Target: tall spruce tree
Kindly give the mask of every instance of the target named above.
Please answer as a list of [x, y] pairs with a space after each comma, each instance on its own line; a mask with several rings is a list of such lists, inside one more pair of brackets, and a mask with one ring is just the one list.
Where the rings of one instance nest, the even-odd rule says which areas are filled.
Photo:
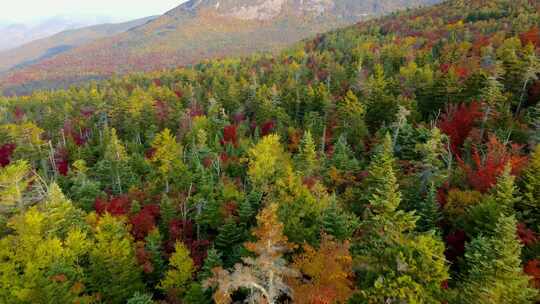
[[533, 303], [537, 292], [529, 286], [529, 277], [523, 273], [520, 260], [522, 246], [517, 238], [516, 229], [516, 219], [512, 216], [501, 215], [497, 223], [494, 234], [489, 237], [480, 236], [474, 239], [467, 247], [465, 256], [468, 273], [460, 289], [461, 291], [455, 298], [454, 303], [477, 304], [520, 304]]
[[361, 229], [363, 233], [356, 243], [353, 251], [360, 270], [358, 275], [360, 292], [353, 303], [438, 303], [441, 299], [441, 283], [448, 278], [447, 266], [445, 262], [443, 243], [432, 233], [419, 233], [415, 232], [417, 218], [413, 213], [399, 210], [401, 195], [398, 188], [397, 179], [393, 165], [394, 161], [391, 138], [388, 134], [384, 140], [381, 151], [374, 158], [370, 166], [369, 203]]
[[523, 176], [524, 192], [524, 200], [525, 204], [531, 207], [540, 208], [540, 143], [535, 148], [531, 156], [530, 161], [528, 166], [524, 172]]

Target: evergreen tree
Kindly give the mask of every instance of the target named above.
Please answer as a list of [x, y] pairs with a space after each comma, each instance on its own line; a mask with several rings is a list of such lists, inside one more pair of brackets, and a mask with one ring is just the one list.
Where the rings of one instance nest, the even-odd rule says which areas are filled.
[[493, 198], [497, 203], [501, 212], [508, 215], [513, 214], [514, 206], [522, 199], [518, 193], [518, 189], [515, 185], [515, 176], [511, 174], [512, 168], [510, 163], [506, 165], [506, 166], [501, 176], [497, 178], [497, 183], [493, 190], [492, 194]]
[[162, 244], [163, 242], [163, 238], [160, 233], [158, 229], [154, 229], [146, 236], [145, 241], [145, 245], [144, 247], [149, 256], [150, 261], [152, 265], [152, 272], [149, 274], [145, 274], [145, 280], [149, 286], [157, 286], [163, 275], [165, 273], [166, 267], [162, 252], [163, 248]]
[[33, 178], [30, 175], [30, 165], [25, 161], [18, 161], [3, 168], [0, 168], [0, 207], [9, 208], [16, 206], [21, 212], [26, 205], [24, 195]]
[[472, 235], [487, 234], [492, 234], [495, 230], [498, 218], [503, 214], [509, 216], [514, 214], [514, 205], [520, 201], [520, 196], [517, 188], [514, 183], [515, 177], [511, 173], [511, 167], [509, 163], [505, 168], [502, 175], [498, 177], [497, 182], [489, 196], [478, 204], [469, 208], [468, 212], [469, 222], [466, 226], [467, 231]]
[[169, 265], [170, 269], [165, 273], [165, 276], [159, 285], [159, 288], [164, 290], [178, 298], [181, 297], [188, 287], [193, 275], [195, 271], [194, 263], [190, 256], [190, 252], [184, 244], [177, 242], [175, 245], [175, 250], [169, 260]]
[[489, 237], [480, 236], [474, 239], [467, 247], [465, 256], [468, 272], [455, 303], [502, 304], [512, 304], [533, 303], [537, 292], [529, 287], [529, 278], [523, 272], [520, 259], [522, 246], [516, 236], [516, 221], [514, 217], [501, 215], [497, 222], [493, 236]]
[[107, 129], [105, 135], [105, 143], [103, 159], [96, 164], [96, 171], [101, 180], [107, 180], [109, 181], [113, 191], [118, 194], [122, 193], [126, 190], [126, 186], [133, 184], [133, 175], [129, 166], [129, 158], [125, 147], [118, 137], [115, 129]]
[[170, 129], [165, 129], [155, 137], [151, 147], [155, 150], [150, 160], [150, 161], [156, 168], [158, 175], [165, 185], [165, 191], [167, 194], [170, 190], [170, 183], [173, 178], [181, 179], [182, 172], [185, 170], [185, 166], [182, 161], [182, 146], [176, 142], [176, 137], [172, 135]]
[[540, 144], [538, 144], [532, 153], [528, 166], [523, 174], [524, 194], [524, 200], [525, 204], [531, 207], [540, 208]]
[[[392, 140], [389, 134], [387, 134], [382, 145], [378, 148], [382, 149], [373, 158], [368, 168], [368, 175], [364, 182], [365, 188], [366, 190], [362, 200], [363, 205], [370, 203], [373, 205], [372, 198], [380, 193], [383, 195], [389, 195], [391, 194], [396, 196], [395, 198], [391, 198], [391, 203], [396, 205], [391, 208], [397, 209], [401, 195], [397, 191], [397, 185], [394, 183], [389, 183], [388, 177], [390, 178], [389, 172], [394, 172], [394, 164]], [[380, 189], [380, 187], [395, 187], [395, 189]], [[396, 178], [394, 174], [393, 178]], [[376, 208], [377, 206], [372, 206]]]
[[359, 220], [354, 214], [350, 214], [340, 208], [334, 198], [331, 204], [324, 212], [322, 219], [322, 223], [323, 231], [341, 241], [347, 240], [351, 238], [353, 234], [359, 225]]
[[305, 131], [301, 142], [299, 158], [299, 171], [306, 176], [310, 176], [316, 172], [318, 160], [317, 159], [316, 147], [312, 137], [311, 133], [308, 129], [307, 131]]
[[337, 114], [339, 118], [338, 125], [338, 129], [341, 134], [345, 135], [348, 141], [349, 142], [357, 147], [363, 144], [363, 140], [368, 133], [365, 121], [365, 114], [366, 112], [365, 105], [359, 101], [357, 96], [352, 91], [348, 91], [345, 97], [337, 105]]
[[241, 243], [245, 240], [245, 233], [244, 228], [231, 219], [219, 228], [219, 231], [215, 241], [215, 245], [217, 249], [224, 253], [224, 261], [225, 265], [231, 266], [239, 260], [240, 256]]
[[447, 268], [444, 255], [444, 245], [436, 236], [430, 233], [419, 234], [414, 231], [416, 227], [416, 218], [412, 213], [403, 211], [398, 209], [401, 199], [393, 166], [393, 157], [391, 139], [388, 134], [385, 139], [381, 150], [370, 164], [369, 203], [364, 221], [361, 227], [363, 234], [353, 250], [359, 263], [361, 271], [358, 275], [360, 282], [359, 286], [361, 291], [356, 299], [362, 302], [373, 303], [405, 302], [414, 303], [434, 303], [441, 300], [441, 283], [448, 278]]
[[125, 303], [128, 304], [153, 304], [154, 302], [151, 295], [137, 292]]
[[239, 218], [242, 224], [249, 226], [256, 213], [256, 211], [253, 207], [249, 198], [246, 198], [239, 203], [238, 212]]
[[329, 164], [339, 170], [349, 172], [353, 172], [358, 169], [359, 165], [358, 160], [355, 158], [354, 153], [351, 148], [348, 144], [345, 136], [340, 136], [336, 144], [335, 143], [334, 151], [332, 157], [329, 161]]
[[95, 229], [95, 243], [90, 250], [89, 254], [88, 283], [88, 287], [90, 291], [101, 294], [103, 298], [111, 303], [115, 304], [125, 303], [135, 292], [143, 290], [144, 284], [142, 283], [141, 270], [136, 261], [133, 240], [129, 235], [125, 224], [118, 219], [114, 218], [107, 214], [100, 218]]
[[222, 257], [222, 255], [218, 250], [214, 249], [209, 249], [208, 252], [207, 257], [201, 270], [199, 273], [198, 278], [201, 280], [205, 280], [211, 277], [213, 269], [219, 267], [223, 266]]
[[437, 199], [437, 192], [434, 184], [432, 184], [425, 198], [421, 202], [417, 209], [418, 214], [419, 218], [417, 224], [417, 230], [422, 232], [435, 231], [439, 230], [439, 223], [442, 217]]
[[96, 197], [98, 197], [102, 194], [101, 190], [101, 186], [99, 182], [90, 179], [87, 174], [88, 170], [85, 160], [79, 160], [73, 163], [74, 170], [72, 171], [73, 177], [73, 182], [70, 188], [70, 198], [77, 203], [80, 208], [88, 212], [93, 210]]

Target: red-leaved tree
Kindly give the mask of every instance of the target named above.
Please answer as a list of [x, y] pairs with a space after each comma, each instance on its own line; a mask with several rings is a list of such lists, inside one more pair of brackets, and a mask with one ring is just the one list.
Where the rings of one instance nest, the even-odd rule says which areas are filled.
[[472, 130], [476, 122], [482, 115], [480, 108], [480, 103], [476, 102], [469, 103], [471, 104], [449, 105], [446, 111], [441, 118], [438, 125], [442, 132], [449, 136], [452, 152], [457, 155], [460, 155], [460, 149]]
[[518, 175], [527, 163], [528, 157], [520, 155], [521, 146], [513, 144], [509, 149], [494, 136], [490, 136], [487, 145], [486, 151], [483, 157], [477, 147], [473, 147], [473, 151], [472, 158], [473, 164], [466, 164], [463, 160], [458, 159], [460, 165], [466, 173], [469, 184], [476, 190], [481, 192], [485, 192], [495, 185], [498, 177], [502, 174], [507, 164], [511, 164], [513, 175]]
[[16, 148], [16, 144], [8, 143], [1, 146], [0, 147], [0, 167], [4, 167], [10, 164], [11, 160], [11, 157], [13, 153]]

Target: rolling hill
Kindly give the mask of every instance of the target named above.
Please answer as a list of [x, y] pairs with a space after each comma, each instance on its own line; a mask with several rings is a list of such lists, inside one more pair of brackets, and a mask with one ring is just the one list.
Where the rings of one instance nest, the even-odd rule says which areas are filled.
[[36, 40], [10, 50], [0, 52], [0, 72], [6, 71], [18, 67], [23, 67], [41, 61], [90, 42], [124, 32], [130, 29], [144, 24], [154, 19], [156, 17], [148, 17], [127, 22], [115, 24], [103, 24], [68, 30], [56, 34], [52, 36]]
[[366, 18], [405, 8], [435, 3], [437, 0], [302, 0], [191, 0], [155, 19], [143, 25], [110, 37], [98, 40], [20, 68], [12, 70], [3, 77], [0, 82], [6, 94], [27, 92], [36, 88], [61, 86], [89, 79], [98, 79], [117, 74], [122, 74], [135, 71], [147, 71], [195, 63], [203, 59], [223, 57], [229, 55], [241, 56], [256, 51], [275, 51], [304, 38], [335, 28], [353, 23]]
[[26, 22], [12, 23], [4, 21], [0, 23], [0, 51], [2, 51], [18, 47], [29, 42], [39, 39], [45, 38], [63, 31], [85, 27], [103, 23], [111, 18], [96, 16], [98, 17], [79, 17], [57, 16], [34, 22]]

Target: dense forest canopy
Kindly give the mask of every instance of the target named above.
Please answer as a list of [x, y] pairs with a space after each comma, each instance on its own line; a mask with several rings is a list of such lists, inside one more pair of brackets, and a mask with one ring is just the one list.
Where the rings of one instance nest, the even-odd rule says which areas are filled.
[[540, 299], [540, 120], [540, 0], [453, 0], [440, 5], [395, 14], [322, 35], [296, 45], [278, 55], [260, 55], [203, 62], [191, 68], [131, 75], [72, 89], [35, 93], [30, 96], [0, 99], [0, 303], [312, 303], [537, 303]]

